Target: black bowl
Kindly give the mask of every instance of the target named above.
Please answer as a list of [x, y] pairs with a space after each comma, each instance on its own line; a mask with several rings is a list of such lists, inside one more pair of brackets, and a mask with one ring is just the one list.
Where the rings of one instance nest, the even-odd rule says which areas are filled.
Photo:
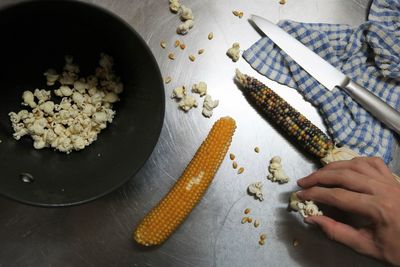
[[[0, 146], [0, 194], [24, 203], [43, 206], [63, 206], [83, 203], [107, 194], [122, 185], [136, 173], [150, 156], [158, 139], [162, 127], [165, 105], [163, 84], [159, 69], [151, 52], [143, 40], [131, 27], [116, 16], [101, 8], [86, 3], [71, 1], [28, 1], [5, 7], [0, 12], [0, 51], [1, 55], [0, 70]], [[113, 123], [99, 134], [98, 140], [83, 150], [66, 154], [47, 148], [40, 150], [34, 150], [30, 137], [24, 137], [17, 142], [12, 136], [13, 130], [7, 113], [22, 109], [20, 104], [23, 90], [47, 87], [43, 72], [51, 67], [61, 70], [64, 64], [64, 55], [72, 55], [81, 68], [83, 78], [95, 71], [101, 51], [114, 57], [116, 72], [121, 76], [125, 89], [121, 96], [121, 101], [114, 106], [117, 113]], [[21, 173], [30, 173], [34, 179], [32, 183], [24, 183], [21, 178]]]

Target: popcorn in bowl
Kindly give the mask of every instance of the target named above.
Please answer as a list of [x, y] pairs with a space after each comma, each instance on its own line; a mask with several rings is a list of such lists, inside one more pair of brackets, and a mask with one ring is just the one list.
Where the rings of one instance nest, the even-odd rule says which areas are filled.
[[[113, 70], [113, 58], [105, 54], [101, 54], [98, 67], [96, 69], [95, 74], [87, 77], [79, 77], [80, 70], [78, 65], [74, 63], [72, 56], [66, 56], [63, 71], [60, 75], [52, 68], [43, 73], [47, 81], [47, 85], [52, 86], [59, 82], [59, 87], [53, 90], [37, 89], [33, 91], [24, 91], [22, 98], [22, 105], [28, 107], [17, 112], [10, 112], [9, 116], [14, 130], [13, 137], [18, 140], [25, 136], [30, 136], [33, 140], [34, 149], [42, 149], [46, 147], [50, 147], [61, 152], [69, 153], [73, 151], [81, 150], [97, 140], [98, 134], [112, 122], [116, 113], [113, 109], [113, 104], [119, 101], [119, 96], [123, 90], [123, 84]], [[51, 99], [53, 95], [62, 99], [58, 102]]]

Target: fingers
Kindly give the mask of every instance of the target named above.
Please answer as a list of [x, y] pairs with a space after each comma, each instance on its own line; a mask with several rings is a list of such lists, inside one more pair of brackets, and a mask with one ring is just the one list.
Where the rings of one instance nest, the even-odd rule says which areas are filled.
[[331, 239], [341, 243], [352, 248], [356, 251], [360, 253], [365, 254], [372, 256], [376, 258], [381, 258], [380, 253], [373, 240], [372, 235], [368, 234], [368, 231], [358, 230], [350, 226], [336, 221], [328, 217], [324, 216], [312, 216], [304, 219], [306, 223], [318, 225], [327, 235]]
[[375, 192], [377, 182], [365, 175], [361, 174], [349, 169], [341, 169], [337, 170], [333, 169], [325, 169], [323, 168], [302, 179], [298, 180], [298, 185], [303, 188], [309, 188], [318, 185], [333, 186], [337, 186], [361, 193], [372, 194]]
[[354, 191], [362, 193], [373, 194], [379, 190], [379, 183], [392, 184], [397, 183], [394, 178], [390, 170], [381, 159], [376, 157], [370, 158], [362, 157], [364, 158], [357, 158], [350, 160], [339, 161], [331, 163], [321, 169], [302, 179], [298, 180], [298, 185], [304, 188], [308, 188], [319, 184], [329, 186], [339, 186]]
[[330, 188], [318, 187], [314, 187], [297, 192], [297, 195], [300, 200], [311, 200], [331, 206], [337, 208], [341, 210], [350, 212], [355, 213], [366, 216], [375, 221], [379, 213], [374, 200], [374, 196], [354, 192], [339, 188]]
[[[360, 158], [356, 158], [349, 160], [345, 160], [329, 163], [331, 164], [325, 165], [323, 169], [339, 170], [347, 169], [352, 170], [358, 173], [371, 176], [379, 176], [380, 173], [378, 168], [377, 170], [375, 166], [370, 163], [375, 160], [368, 160], [371, 158], [362, 157], [358, 157]], [[378, 158], [376, 158], [376, 161], [378, 161]]]

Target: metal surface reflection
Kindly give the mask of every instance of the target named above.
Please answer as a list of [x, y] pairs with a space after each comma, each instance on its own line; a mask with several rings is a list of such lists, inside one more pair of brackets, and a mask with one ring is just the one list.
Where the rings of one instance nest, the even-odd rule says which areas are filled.
[[[247, 22], [248, 14], [259, 14], [275, 22], [281, 19], [289, 19], [311, 22], [346, 23], [355, 26], [365, 20], [368, 0], [288, 0], [286, 5], [280, 5], [278, 0], [262, 0], [240, 1], [227, 0], [213, 1], [180, 0], [186, 5], [192, 8], [196, 17], [195, 27], [184, 37], [174, 34], [180, 19], [168, 11], [168, 1], [150, 0], [146, 1], [134, 0], [115, 1], [109, 0], [91, 1], [118, 14], [136, 29], [148, 43], [156, 58], [164, 76], [172, 76], [172, 82], [165, 85], [166, 103], [166, 115], [161, 137], [149, 161], [131, 181], [116, 192], [99, 200], [81, 206], [58, 209], [46, 209], [27, 206], [0, 198], [0, 266], [203, 266], [376, 266], [380, 264], [327, 239], [316, 229], [310, 229], [302, 223], [297, 215], [287, 212], [286, 208], [289, 192], [296, 188], [295, 181], [318, 167], [317, 163], [306, 157], [284, 138], [249, 105], [233, 82], [235, 68], [255, 76], [271, 87], [318, 126], [325, 130], [317, 111], [292, 89], [277, 84], [259, 75], [242, 59], [234, 64], [224, 53], [236, 40], [244, 50], [261, 37]], [[245, 172], [239, 176], [232, 168], [230, 159], [226, 158], [204, 198], [191, 214], [189, 218], [163, 246], [152, 249], [142, 249], [132, 242], [131, 233], [138, 220], [164, 195], [179, 176], [215, 120], [226, 114], [235, 118], [238, 126], [230, 151], [235, 153], [238, 164], [245, 167]], [[200, 81], [205, 81], [213, 98], [221, 100], [211, 119], [204, 118], [199, 108], [185, 113], [179, 110], [175, 102], [169, 99], [173, 87], [182, 85], [189, 86]], [[292, 179], [288, 184], [281, 185], [268, 182], [266, 178], [268, 160], [275, 155], [281, 156], [287, 173]], [[246, 189], [250, 182], [264, 180], [265, 201], [259, 202], [246, 195]], [[240, 223], [245, 208], [251, 208], [251, 216], [260, 220], [261, 224], [258, 228]], [[186, 50], [176, 49], [171, 45], [177, 38], [186, 44]], [[205, 49], [204, 53], [193, 62], [188, 59], [189, 54], [196, 53], [198, 49]], [[258, 241], [260, 233], [267, 233], [266, 245], [259, 247]], [[244, 11], [244, 17], [240, 19], [232, 15], [232, 10]], [[166, 55], [173, 50], [177, 58], [172, 62]], [[160, 47], [161, 39], [169, 42], [166, 50]], [[207, 37], [209, 32], [213, 32], [214, 38], [210, 41]], [[297, 239], [300, 245], [293, 247], [293, 239]], [[260, 147], [260, 153], [254, 153], [254, 146]], [[1, 5], [14, 1], [2, 1]]]

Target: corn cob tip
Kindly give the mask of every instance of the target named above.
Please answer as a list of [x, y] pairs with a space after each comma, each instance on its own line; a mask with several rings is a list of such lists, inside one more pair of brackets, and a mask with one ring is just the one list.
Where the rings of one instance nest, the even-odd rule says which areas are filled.
[[242, 85], [243, 85], [245, 80], [246, 80], [247, 75], [243, 74], [238, 68], [235, 71], [235, 80], [241, 84]]
[[224, 116], [226, 117], [222, 117], [217, 121], [229, 121], [235, 125], [236, 125], [236, 122], [235, 121], [232, 117], [228, 116]]

